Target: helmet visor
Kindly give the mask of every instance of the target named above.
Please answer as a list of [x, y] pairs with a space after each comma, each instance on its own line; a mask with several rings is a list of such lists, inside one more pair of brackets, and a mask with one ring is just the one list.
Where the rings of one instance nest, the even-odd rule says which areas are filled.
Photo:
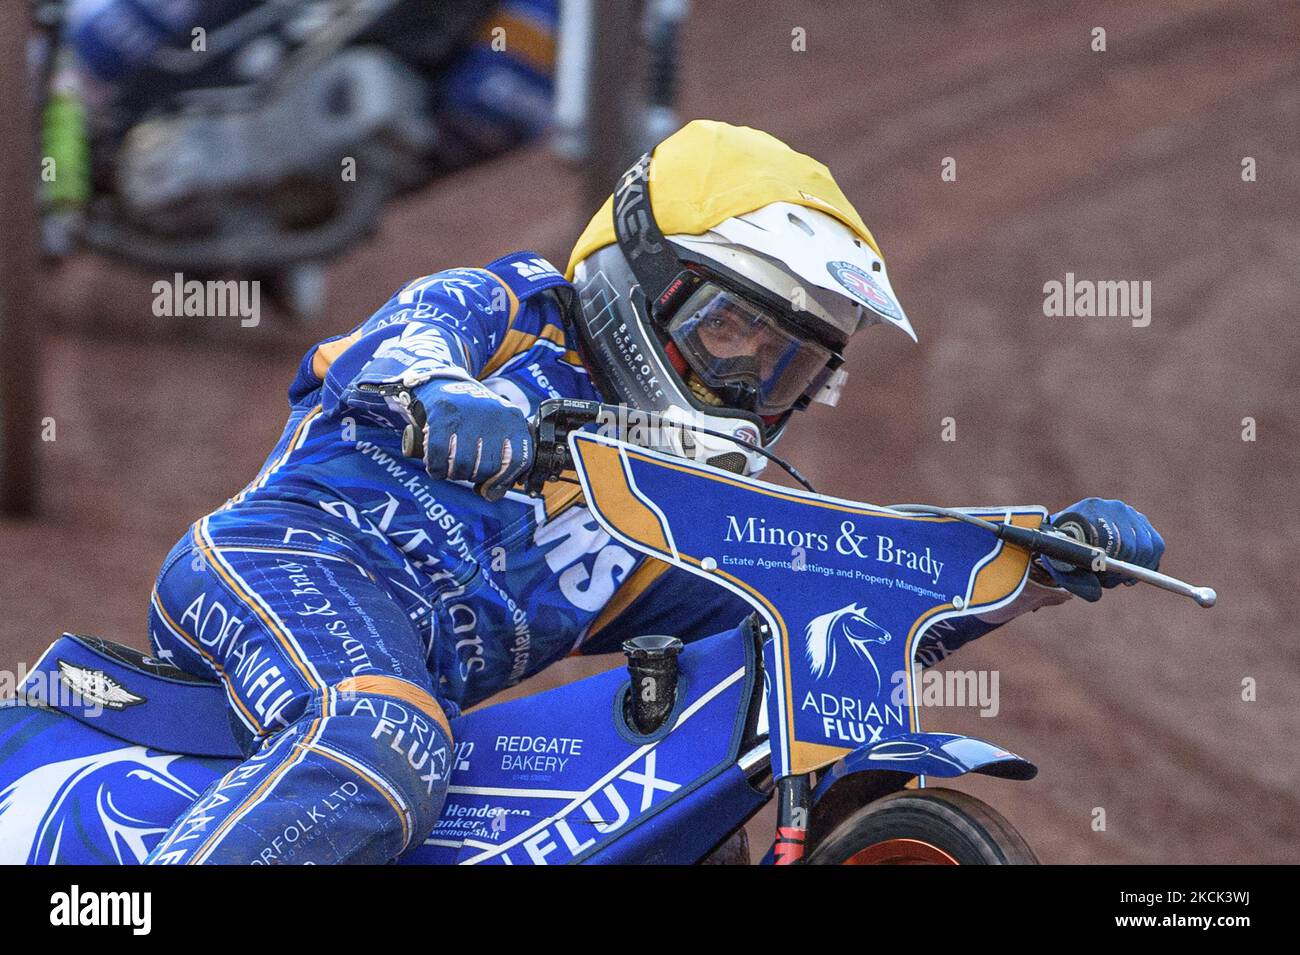
[[668, 326], [669, 336], [691, 368], [706, 385], [721, 392], [725, 399], [759, 415], [777, 415], [788, 410], [805, 394], [811, 395], [824, 382], [833, 354], [828, 348], [783, 326], [774, 315], [716, 284], [705, 282], [676, 311]]

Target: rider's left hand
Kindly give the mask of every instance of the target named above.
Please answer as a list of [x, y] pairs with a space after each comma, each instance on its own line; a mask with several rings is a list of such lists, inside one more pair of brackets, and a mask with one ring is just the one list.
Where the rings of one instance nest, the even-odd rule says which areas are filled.
[[[1105, 550], [1108, 556], [1151, 569], [1157, 569], [1165, 547], [1164, 540], [1145, 516], [1123, 501], [1087, 498], [1050, 517], [1051, 524], [1061, 529], [1081, 533], [1087, 543]], [[1064, 569], [1046, 558], [1039, 559], [1057, 585], [1090, 602], [1099, 601], [1102, 588], [1112, 588], [1121, 583], [1136, 583], [1134, 579], [1110, 571], [1098, 574], [1088, 570]]]

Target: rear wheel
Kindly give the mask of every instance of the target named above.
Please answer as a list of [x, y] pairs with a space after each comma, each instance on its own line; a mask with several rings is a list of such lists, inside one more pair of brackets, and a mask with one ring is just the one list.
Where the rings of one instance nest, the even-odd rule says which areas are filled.
[[1031, 849], [1005, 818], [983, 802], [965, 793], [946, 789], [929, 788], [896, 792], [866, 805], [849, 816], [818, 844], [806, 861], [811, 865], [926, 865], [1039, 864]]

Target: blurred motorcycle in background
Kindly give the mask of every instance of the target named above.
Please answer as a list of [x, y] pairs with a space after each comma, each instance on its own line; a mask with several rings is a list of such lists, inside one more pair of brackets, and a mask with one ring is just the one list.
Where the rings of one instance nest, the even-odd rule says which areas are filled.
[[[618, 162], [647, 148], [675, 128], [676, 35], [688, 9], [685, 0], [648, 0], [614, 6], [585, 0], [33, 0], [35, 29], [28, 54], [40, 125], [42, 242], [47, 255], [57, 260], [83, 249], [197, 279], [235, 273], [260, 281], [271, 299], [292, 317], [311, 318], [324, 311], [326, 261], [375, 231], [386, 202], [460, 168], [500, 155], [554, 129], [564, 158], [588, 163], [602, 124], [617, 121]], [[609, 84], [596, 65], [614, 58], [624, 72], [617, 105], [603, 103]], [[634, 52], [642, 68], [627, 70]]]

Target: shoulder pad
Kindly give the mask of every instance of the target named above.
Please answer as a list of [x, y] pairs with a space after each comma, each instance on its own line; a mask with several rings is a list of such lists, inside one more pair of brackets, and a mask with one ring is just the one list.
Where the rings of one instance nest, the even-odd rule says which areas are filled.
[[499, 279], [521, 301], [542, 291], [555, 288], [572, 288], [564, 276], [547, 260], [535, 252], [521, 251], [504, 256], [489, 264], [486, 269]]

